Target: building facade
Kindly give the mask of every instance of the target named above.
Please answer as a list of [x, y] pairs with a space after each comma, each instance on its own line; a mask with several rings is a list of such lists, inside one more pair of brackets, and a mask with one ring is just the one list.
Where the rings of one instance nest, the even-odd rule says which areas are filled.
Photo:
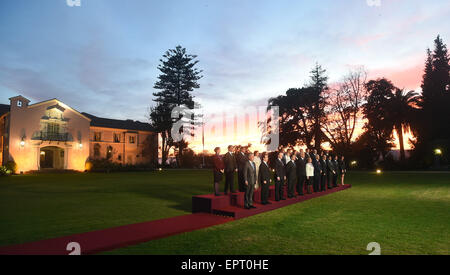
[[86, 170], [86, 160], [91, 159], [105, 159], [126, 165], [147, 164], [157, 161], [157, 135], [149, 124], [131, 120], [117, 120], [98, 117], [85, 113], [80, 113], [57, 99], [53, 99], [33, 104], [26, 98], [22, 96], [10, 97], [10, 105], [0, 104], [0, 161], [3, 166], [9, 161], [14, 161], [17, 165], [17, 172], [24, 172], [48, 169], [64, 169], [82, 171]]

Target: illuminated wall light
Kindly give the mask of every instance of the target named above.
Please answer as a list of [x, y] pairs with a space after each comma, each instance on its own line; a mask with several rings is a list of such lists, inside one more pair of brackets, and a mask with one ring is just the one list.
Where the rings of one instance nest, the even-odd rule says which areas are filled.
[[83, 144], [82, 143], [78, 143], [80, 144], [78, 145], [81, 150], [83, 146]]
[[379, 169], [377, 169], [376, 172], [377, 174], [381, 174], [383, 172]]
[[20, 141], [20, 146], [23, 147], [25, 146], [25, 141], [23, 140]]
[[442, 154], [442, 150], [438, 148], [437, 147], [434, 151], [435, 155], [441, 155]]

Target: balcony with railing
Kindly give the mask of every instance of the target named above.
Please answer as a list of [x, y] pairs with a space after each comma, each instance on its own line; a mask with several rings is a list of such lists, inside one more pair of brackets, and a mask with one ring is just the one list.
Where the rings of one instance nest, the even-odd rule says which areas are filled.
[[48, 131], [40, 131], [38, 134], [33, 137], [33, 139], [37, 140], [46, 141], [71, 141], [71, 137], [69, 133], [50, 132]]

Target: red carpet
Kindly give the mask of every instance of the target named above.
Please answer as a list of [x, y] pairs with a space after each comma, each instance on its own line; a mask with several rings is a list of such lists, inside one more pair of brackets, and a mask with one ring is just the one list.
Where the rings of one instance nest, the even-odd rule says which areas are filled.
[[68, 255], [71, 251], [66, 250], [67, 245], [71, 242], [79, 242], [82, 254], [92, 254], [104, 251], [112, 250], [123, 247], [166, 237], [173, 235], [191, 231], [216, 225], [268, 211], [331, 193], [337, 192], [351, 187], [351, 185], [345, 185], [323, 192], [315, 193], [277, 202], [273, 201], [273, 187], [270, 191], [270, 199], [273, 204], [267, 205], [260, 205], [260, 190], [256, 192], [254, 197], [256, 209], [252, 209], [248, 210], [243, 208], [243, 193], [237, 193], [226, 196], [202, 195], [192, 197], [193, 204], [192, 211], [197, 213], [164, 219], [128, 225], [111, 228], [68, 236], [44, 240], [23, 244], [0, 247], [0, 255], [10, 255], [14, 254], [25, 255], [29, 254], [36, 255]]
[[152, 240], [162, 238], [181, 233], [195, 230], [227, 222], [233, 219], [220, 216], [208, 214], [199, 213], [152, 221], [122, 226], [57, 238], [10, 246], [0, 248], [0, 255], [9, 255], [14, 254], [25, 255], [29, 254], [34, 255], [67, 255], [71, 252], [66, 250], [67, 244], [71, 242], [79, 242], [81, 249], [81, 254], [91, 254], [111, 250]]

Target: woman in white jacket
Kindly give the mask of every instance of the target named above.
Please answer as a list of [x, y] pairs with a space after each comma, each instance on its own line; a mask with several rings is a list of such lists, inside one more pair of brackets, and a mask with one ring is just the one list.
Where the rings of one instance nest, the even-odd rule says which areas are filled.
[[258, 177], [259, 173], [259, 168], [261, 164], [261, 160], [259, 156], [259, 152], [257, 151], [255, 151], [254, 154], [254, 158], [253, 162], [255, 163], [256, 169], [256, 182], [255, 189], [256, 191], [259, 187], [259, 181]]
[[310, 194], [312, 193], [311, 190], [314, 179], [314, 167], [312, 163], [312, 159], [310, 158], [308, 158], [306, 166], [306, 177], [307, 189], [307, 193]]

